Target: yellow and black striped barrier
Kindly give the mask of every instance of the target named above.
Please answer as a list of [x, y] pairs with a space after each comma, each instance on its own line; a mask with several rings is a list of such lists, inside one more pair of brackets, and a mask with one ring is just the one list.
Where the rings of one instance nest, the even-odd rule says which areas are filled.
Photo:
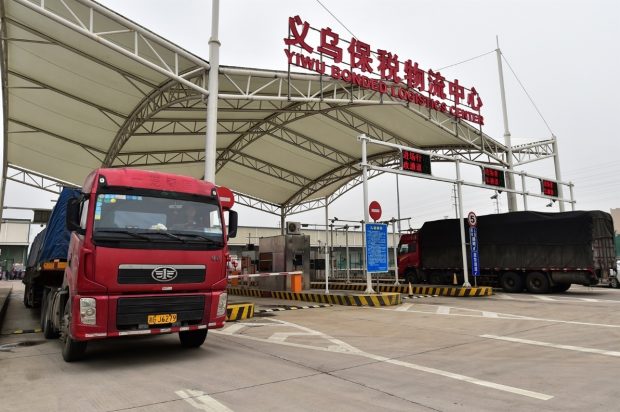
[[397, 293], [361, 294], [342, 295], [336, 294], [304, 293], [297, 293], [281, 291], [273, 291], [271, 296], [278, 299], [295, 300], [319, 303], [354, 306], [389, 306], [401, 304], [401, 295]]
[[[437, 295], [441, 296], [462, 297], [468, 297], [491, 296], [493, 293], [492, 287], [483, 286], [479, 287], [463, 288], [459, 286], [428, 286], [412, 285], [410, 291], [408, 285], [379, 285], [374, 288], [380, 292], [387, 292], [409, 294]], [[367, 284], [356, 284], [330, 283], [329, 288], [333, 290], [365, 290]], [[325, 283], [317, 282], [312, 282], [312, 288], [323, 288]]]
[[328, 304], [332, 304], [354, 306], [388, 306], [401, 304], [401, 298], [400, 293], [396, 292], [388, 293], [384, 292], [370, 295], [364, 294], [341, 295], [332, 293], [327, 295], [320, 293], [298, 293], [282, 291], [272, 291], [234, 287], [229, 286], [227, 290], [230, 295], [271, 298], [301, 301]]
[[258, 289], [250, 289], [242, 287], [234, 287], [230, 286], [226, 289], [229, 295], [243, 296], [254, 297], [271, 297], [270, 291], [266, 291]]
[[248, 319], [254, 316], [254, 303], [235, 303], [233, 304], [227, 304], [227, 316], [226, 321], [234, 321]]

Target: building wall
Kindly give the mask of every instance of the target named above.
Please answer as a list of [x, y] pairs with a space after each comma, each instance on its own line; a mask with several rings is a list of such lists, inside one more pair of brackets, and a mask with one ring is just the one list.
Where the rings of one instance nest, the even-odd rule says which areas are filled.
[[25, 263], [29, 244], [30, 220], [25, 220], [3, 219], [0, 225], [0, 266], [2, 270], [11, 270], [13, 264], [19, 263], [21, 264]]
[[1, 221], [0, 228], [0, 248], [4, 245], [29, 245], [30, 220], [10, 220], [6, 219]]
[[610, 210], [610, 213], [612, 216], [614, 224], [614, 229], [617, 234], [620, 234], [620, 208], [615, 208]]
[[10, 270], [13, 264], [17, 263], [24, 264], [26, 260], [27, 254], [28, 246], [24, 245], [2, 245], [0, 248], [0, 266], [5, 270]]

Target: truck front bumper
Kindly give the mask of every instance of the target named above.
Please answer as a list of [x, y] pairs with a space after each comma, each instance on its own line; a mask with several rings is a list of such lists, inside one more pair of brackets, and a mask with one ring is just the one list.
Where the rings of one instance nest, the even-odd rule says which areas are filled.
[[[152, 295], [91, 296], [77, 295], [72, 298], [72, 315], [71, 334], [74, 339], [80, 341], [124, 336], [172, 333], [204, 329], [216, 329], [224, 326], [226, 317], [226, 302], [227, 296], [224, 291], [158, 295]], [[80, 309], [80, 300], [96, 301], [96, 315]], [[152, 321], [152, 315], [174, 315], [175, 320], [170, 323], [162, 324]], [[93, 316], [88, 317], [89, 313]]]

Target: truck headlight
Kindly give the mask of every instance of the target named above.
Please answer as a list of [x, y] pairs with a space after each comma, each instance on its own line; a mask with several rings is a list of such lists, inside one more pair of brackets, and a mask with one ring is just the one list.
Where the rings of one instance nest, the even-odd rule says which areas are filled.
[[80, 322], [83, 324], [92, 325], [96, 324], [96, 299], [92, 298], [80, 298]]
[[224, 293], [220, 294], [218, 303], [217, 312], [216, 316], [219, 317], [223, 316], [226, 314], [227, 304], [227, 293]]

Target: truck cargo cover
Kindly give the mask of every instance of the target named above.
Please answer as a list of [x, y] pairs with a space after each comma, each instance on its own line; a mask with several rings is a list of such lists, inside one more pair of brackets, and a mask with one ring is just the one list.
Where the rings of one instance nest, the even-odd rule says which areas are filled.
[[[582, 211], [559, 213], [526, 212], [478, 216], [478, 235], [480, 262], [481, 268], [548, 268], [591, 268], [593, 264], [593, 244], [596, 239], [613, 237], [613, 224], [610, 214], [600, 211]], [[420, 230], [423, 266], [427, 268], [462, 268], [459, 227], [457, 219], [447, 219], [425, 223]], [[463, 221], [467, 235], [469, 225]]]
[[66, 227], [66, 212], [69, 199], [76, 198], [80, 195], [80, 191], [72, 188], [64, 188], [61, 193], [48, 222], [41, 250], [37, 258], [37, 264], [56, 259], [67, 259], [70, 234]]

